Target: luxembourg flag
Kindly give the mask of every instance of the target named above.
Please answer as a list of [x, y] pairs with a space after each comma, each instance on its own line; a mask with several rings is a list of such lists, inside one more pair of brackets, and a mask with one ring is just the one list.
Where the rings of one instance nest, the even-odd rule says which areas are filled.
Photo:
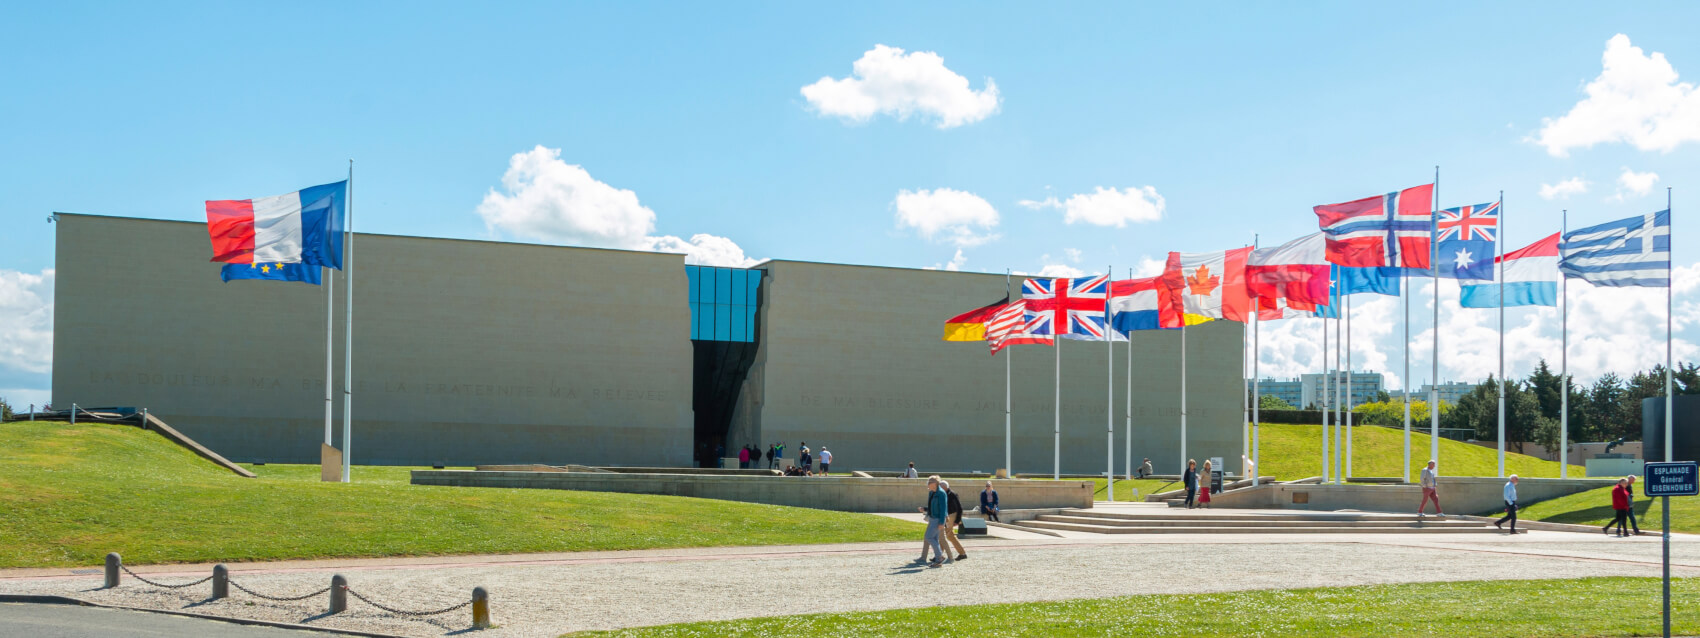
[[303, 264], [341, 269], [343, 218], [347, 194], [347, 181], [341, 181], [277, 196], [244, 200], [206, 201], [206, 210], [209, 235], [214, 254], [211, 261], [232, 264]]
[[[1555, 233], [1526, 247], [1503, 256], [1504, 306], [1557, 306], [1557, 284], [1559, 277], [1559, 234]], [[1468, 308], [1496, 308], [1500, 306], [1500, 284], [1496, 282], [1461, 285], [1461, 306]]]

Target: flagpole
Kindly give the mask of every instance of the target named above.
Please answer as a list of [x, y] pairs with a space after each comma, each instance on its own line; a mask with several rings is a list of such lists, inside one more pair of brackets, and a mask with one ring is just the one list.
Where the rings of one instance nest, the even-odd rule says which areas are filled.
[[1186, 329], [1187, 320], [1184, 305], [1180, 308], [1181, 316], [1181, 382], [1180, 429], [1181, 473], [1184, 473], [1187, 467], [1187, 395], [1186, 352], [1187, 348]]
[[[1567, 283], [1569, 277], [1560, 272], [1561, 294], [1561, 423], [1561, 434], [1559, 445], [1558, 460], [1560, 464], [1560, 479], [1567, 478], [1568, 460], [1568, 398], [1570, 383], [1567, 363], [1568, 347], [1567, 316], [1568, 308]], [[1563, 241], [1563, 236], [1567, 231], [1567, 209], [1561, 212], [1561, 223], [1560, 246]]]
[[[1060, 355], [1060, 346], [1064, 340], [1057, 331], [1054, 319], [1052, 323], [1053, 343], [1055, 354], [1055, 388], [1054, 445], [1053, 480], [1060, 480], [1060, 374], [1061, 370]], [[1052, 280], [1053, 294], [1060, 294], [1055, 289], [1059, 280]]]
[[1336, 311], [1337, 316], [1334, 320], [1336, 335], [1335, 341], [1333, 381], [1335, 385], [1335, 417], [1333, 429], [1333, 463], [1335, 484], [1343, 483], [1344, 468], [1342, 461], [1341, 429], [1344, 417], [1343, 411], [1343, 389], [1341, 385], [1340, 365], [1341, 361], [1340, 353], [1343, 339], [1341, 333], [1342, 319], [1338, 316], [1345, 304], [1346, 295], [1340, 295], [1340, 307]]
[[351, 453], [352, 391], [351, 378], [352, 374], [353, 284], [353, 256], [354, 252], [352, 228], [353, 218], [352, 210], [353, 170], [354, 163], [352, 158], [349, 162], [349, 173], [345, 206], [348, 222], [345, 232], [346, 257], [344, 265], [346, 275], [345, 296], [345, 358], [343, 410], [343, 442], [342, 459], [343, 465], [342, 480], [346, 483], [351, 482]]
[[[1329, 441], [1329, 424], [1330, 420], [1329, 401], [1329, 385], [1330, 373], [1328, 358], [1328, 321], [1325, 315], [1320, 318], [1322, 329], [1322, 344], [1321, 355], [1323, 370], [1321, 374], [1317, 404], [1321, 411], [1322, 429], [1322, 471], [1321, 482], [1326, 483], [1331, 479]], [[1329, 302], [1332, 304], [1334, 300], [1331, 293]]]
[[[1006, 441], [1006, 449], [1004, 466], [1006, 478], [1010, 478], [1014, 476], [1012, 465], [1012, 448], [1011, 385], [1013, 348], [1005, 347], [1006, 375], [1005, 435]], [[1012, 289], [1010, 271], [1006, 267], [1006, 304], [1011, 302]]]
[[1495, 275], [1499, 282], [1498, 289], [1499, 293], [1498, 376], [1498, 421], [1497, 440], [1498, 476], [1502, 479], [1505, 475], [1505, 452], [1506, 448], [1504, 345], [1505, 294], [1504, 281], [1504, 247], [1506, 215], [1503, 203], [1503, 191], [1500, 191], [1499, 219], [1496, 234], [1497, 253]]
[[1345, 299], [1346, 314], [1345, 321], [1345, 355], [1346, 359], [1345, 370], [1345, 439], [1346, 443], [1345, 454], [1345, 469], [1344, 476], [1348, 478], [1353, 475], [1353, 432], [1352, 428], [1354, 420], [1352, 409], [1353, 403], [1353, 392], [1351, 346], [1351, 307], [1350, 298], [1348, 295]]
[[1107, 434], [1107, 460], [1106, 473], [1107, 479], [1106, 492], [1108, 502], [1114, 502], [1114, 476], [1113, 467], [1114, 429], [1113, 344], [1114, 331], [1111, 322], [1110, 306], [1111, 296], [1111, 281], [1113, 277], [1113, 266], [1107, 266], [1105, 278], [1105, 299], [1104, 332], [1107, 348], [1106, 358], [1107, 382], [1106, 428]]
[[[1130, 330], [1127, 361], [1127, 396], [1125, 410], [1125, 436], [1124, 465], [1127, 480], [1133, 480], [1133, 467], [1131, 463], [1132, 445], [1131, 425], [1132, 421], [1132, 400], [1133, 386], [1132, 382], [1133, 362], [1133, 350], [1131, 342], [1131, 332]], [[1130, 268], [1130, 280], [1134, 275], [1134, 269]]]
[[1437, 164], [1435, 168], [1435, 177], [1433, 191], [1433, 203], [1431, 207], [1431, 256], [1430, 267], [1433, 285], [1432, 293], [1433, 319], [1431, 327], [1432, 348], [1431, 365], [1431, 389], [1429, 395], [1430, 423], [1431, 429], [1431, 459], [1437, 462], [1436, 473], [1440, 471], [1438, 462], [1439, 452], [1439, 418], [1440, 412], [1438, 366], [1439, 349], [1438, 344], [1439, 323], [1438, 314], [1439, 305], [1438, 300], [1439, 291], [1438, 276], [1438, 248], [1434, 228], [1434, 211], [1438, 211], [1439, 177], [1440, 172]]
[[1409, 269], [1401, 268], [1402, 287], [1401, 294], [1404, 336], [1403, 343], [1403, 372], [1402, 377], [1404, 412], [1403, 420], [1404, 430], [1403, 453], [1403, 482], [1409, 482], [1411, 474], [1411, 427], [1409, 354], [1410, 350], [1410, 311], [1409, 294], [1410, 290]]
[[324, 410], [325, 446], [333, 446], [333, 426], [334, 402], [333, 397], [334, 363], [334, 277], [330, 268], [323, 268], [327, 298], [326, 335], [325, 383]]
[[[1669, 269], [1669, 262], [1667, 262], [1667, 297], [1667, 354], [1665, 382], [1665, 440], [1664, 444], [1665, 462], [1673, 461], [1673, 416], [1672, 379], [1673, 375], [1672, 336], [1672, 292], [1674, 285], [1674, 271]], [[1664, 505], [1666, 521], [1665, 546], [1666, 582], [1668, 583], [1669, 511], [1669, 498], [1665, 497]], [[1674, 217], [1671, 213], [1672, 201], [1672, 188], [1667, 186], [1667, 218], [1674, 229]], [[1668, 584], [1665, 600], [1665, 616], [1668, 634], [1669, 612]], [[1654, 239], [1649, 236], [1645, 241], [1651, 244]]]
[[[1252, 348], [1253, 365], [1252, 370], [1252, 405], [1251, 409], [1252, 421], [1251, 464], [1253, 487], [1258, 487], [1261, 468], [1258, 462], [1259, 453], [1260, 408], [1261, 398], [1259, 381], [1260, 345], [1259, 338], [1261, 318], [1260, 304], [1254, 300], [1252, 316], [1253, 327]], [[1254, 252], [1259, 243], [1258, 238], [1254, 233]]]

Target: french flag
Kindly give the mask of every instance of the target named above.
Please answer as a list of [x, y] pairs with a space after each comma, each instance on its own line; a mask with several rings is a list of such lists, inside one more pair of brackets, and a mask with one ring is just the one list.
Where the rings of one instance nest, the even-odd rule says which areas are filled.
[[233, 264], [304, 264], [341, 269], [343, 218], [347, 195], [347, 180], [308, 188], [282, 195], [255, 199], [206, 201], [206, 212], [214, 262]]

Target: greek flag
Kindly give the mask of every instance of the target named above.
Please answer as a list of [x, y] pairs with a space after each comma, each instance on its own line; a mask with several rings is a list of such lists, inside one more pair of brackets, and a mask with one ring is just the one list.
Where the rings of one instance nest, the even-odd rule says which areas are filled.
[[1565, 233], [1560, 248], [1560, 269], [1565, 277], [1582, 279], [1595, 285], [1614, 287], [1669, 287], [1671, 274], [1670, 231], [1670, 213], [1669, 209], [1645, 215], [1633, 217]]

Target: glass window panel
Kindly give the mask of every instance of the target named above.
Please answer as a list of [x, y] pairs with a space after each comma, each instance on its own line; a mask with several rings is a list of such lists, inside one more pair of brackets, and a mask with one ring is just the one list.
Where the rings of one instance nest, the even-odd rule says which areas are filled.
[[757, 270], [750, 270], [747, 282], [748, 289], [746, 300], [747, 305], [754, 306], [759, 306], [759, 298], [758, 293], [763, 271]]
[[745, 336], [747, 332], [747, 316], [744, 310], [745, 306], [737, 305], [730, 306], [731, 324], [727, 341], [746, 341]]
[[713, 340], [722, 341], [729, 341], [731, 338], [731, 306], [727, 305], [714, 305], [715, 317], [713, 335]]
[[688, 282], [688, 293], [689, 301], [699, 301], [698, 295], [699, 277], [698, 268], [694, 266], [686, 266], [686, 270]]
[[747, 279], [747, 271], [740, 269], [733, 269], [729, 271], [731, 275], [731, 292], [729, 302], [733, 305], [744, 305], [748, 303], [746, 299], [747, 287], [746, 283]]
[[704, 303], [712, 303], [716, 302], [715, 268], [699, 268], [699, 292], [698, 301]]
[[756, 320], [758, 308], [752, 305], [744, 307], [747, 319], [745, 323], [746, 331], [744, 341], [749, 342], [754, 342], [755, 338], [755, 332]]
[[731, 273], [730, 269], [720, 268], [715, 268], [716, 291], [715, 302], [719, 304], [727, 304], [731, 303]]
[[701, 339], [702, 330], [701, 329], [703, 316], [702, 318], [701, 304], [695, 303], [690, 303], [691, 321], [691, 340]]

